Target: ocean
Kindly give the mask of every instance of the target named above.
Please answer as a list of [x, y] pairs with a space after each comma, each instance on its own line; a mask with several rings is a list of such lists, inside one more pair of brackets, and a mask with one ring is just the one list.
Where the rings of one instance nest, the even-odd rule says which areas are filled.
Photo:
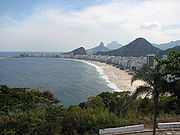
[[94, 96], [102, 92], [113, 92], [113, 84], [110, 83], [104, 75], [100, 67], [86, 62], [82, 62], [77, 60], [72, 60], [57, 58], [48, 58], [42, 57], [30, 58], [10, 58], [6, 56], [18, 56], [21, 52], [0, 52], [0, 85], [6, 85], [10, 87], [23, 88], [38, 88], [42, 90], [48, 90], [53, 93], [55, 97], [61, 101], [60, 104], [66, 107], [70, 105], [76, 105], [83, 101], [87, 101], [89, 97]]

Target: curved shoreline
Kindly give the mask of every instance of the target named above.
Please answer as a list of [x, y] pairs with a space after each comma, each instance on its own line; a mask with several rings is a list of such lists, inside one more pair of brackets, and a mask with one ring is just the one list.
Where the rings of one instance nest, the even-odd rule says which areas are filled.
[[77, 61], [85, 63], [96, 68], [97, 72], [101, 75], [99, 76], [106, 81], [107, 85], [108, 86], [114, 90], [112, 91], [119, 91], [117, 92], [121, 91], [123, 91], [119, 89], [116, 85], [117, 84], [115, 84], [109, 80], [108, 76], [105, 74], [103, 69], [101, 68], [103, 67], [98, 66], [98, 65], [91, 62], [92, 61], [84, 60], [77, 60]]
[[109, 64], [103, 63], [96, 61], [85, 60], [77, 59], [68, 59], [71, 60], [82, 62], [90, 65], [95, 67], [97, 71], [100, 75], [107, 83], [107, 85], [113, 89], [115, 89], [112, 91], [128, 91], [133, 92], [136, 88], [137, 87], [144, 84], [142, 81], [137, 81], [132, 84], [134, 85], [131, 85], [131, 81], [132, 75], [130, 75], [127, 71], [123, 70], [120, 69], [113, 66]]
[[107, 86], [108, 86], [114, 90], [112, 91], [119, 91], [117, 92], [121, 91], [123, 90], [121, 90], [113, 83], [109, 80], [108, 75], [107, 77], [105, 73], [104, 75], [104, 72], [102, 68], [96, 64], [93, 63], [87, 60], [73, 59], [68, 59], [70, 58], [64, 60], [69, 60], [81, 62], [89, 65], [95, 67], [101, 78], [105, 80], [107, 84]]

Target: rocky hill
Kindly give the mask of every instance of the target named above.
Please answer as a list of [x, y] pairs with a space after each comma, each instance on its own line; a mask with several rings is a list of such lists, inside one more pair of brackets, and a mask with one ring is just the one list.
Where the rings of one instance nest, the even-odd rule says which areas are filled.
[[83, 55], [87, 54], [85, 49], [83, 47], [79, 47], [81, 48], [78, 48], [70, 52], [66, 53], [67, 54], [79, 55]]
[[117, 41], [112, 41], [112, 42], [107, 44], [107, 47], [112, 50], [114, 50], [122, 47], [123, 45], [118, 43]]
[[152, 44], [145, 39], [143, 38], [138, 38], [128, 44], [118, 49], [112, 51], [106, 52], [99, 52], [95, 54], [114, 56], [135, 56], [133, 57], [146, 56], [148, 54], [158, 54], [160, 51], [161, 50], [153, 46], [152, 45]]
[[164, 50], [175, 47], [176, 46], [180, 46], [180, 40], [175, 40], [177, 41], [172, 41], [168, 43], [160, 44], [151, 44], [154, 46], [160, 49]]
[[166, 51], [161, 51], [155, 56], [160, 57], [164, 56], [162, 55], [167, 55], [168, 53], [168, 51], [173, 50], [179, 51], [180, 53], [180, 46], [175, 46], [175, 47], [164, 50]]
[[99, 46], [92, 48], [87, 50], [88, 53], [90, 53], [94, 54], [98, 52], [106, 52], [112, 50], [106, 47], [105, 46], [103, 42], [102, 41], [99, 45]]

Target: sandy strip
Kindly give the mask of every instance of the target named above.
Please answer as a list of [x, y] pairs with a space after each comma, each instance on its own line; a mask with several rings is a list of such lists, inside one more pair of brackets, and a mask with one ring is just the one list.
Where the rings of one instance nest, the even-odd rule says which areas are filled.
[[131, 83], [132, 74], [131, 76], [128, 72], [129, 71], [119, 69], [119, 68], [114, 67], [114, 66], [109, 64], [103, 63], [96, 61], [87, 60], [75, 59], [65, 58], [63, 59], [68, 60], [79, 61], [87, 64], [91, 64], [89, 65], [96, 67], [97, 70], [100, 74], [102, 78], [102, 74], [106, 75], [105, 76], [105, 79], [103, 75], [103, 77], [106, 81], [108, 86], [114, 89], [114, 91], [129, 91], [133, 93], [135, 89], [139, 86], [144, 85], [144, 82], [140, 81], [135, 81], [132, 86]]
[[137, 87], [144, 84], [142, 81], [135, 81], [131, 87], [131, 81], [132, 75], [128, 74], [128, 72], [124, 70], [122, 70], [113, 66], [109, 64], [99, 62], [95, 61], [85, 60], [81, 60], [83, 61], [94, 64], [98, 66], [102, 69], [104, 74], [108, 77], [108, 80], [117, 86], [118, 90], [115, 91], [129, 91], [133, 92], [136, 88]]

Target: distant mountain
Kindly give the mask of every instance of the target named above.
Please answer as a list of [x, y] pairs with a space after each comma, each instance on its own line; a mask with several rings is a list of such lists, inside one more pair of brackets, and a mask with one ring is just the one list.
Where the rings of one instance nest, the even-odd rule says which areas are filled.
[[107, 44], [107, 47], [112, 50], [114, 50], [122, 47], [123, 45], [118, 43], [117, 41], [112, 41], [112, 42]]
[[124, 46], [118, 49], [112, 51], [106, 52], [99, 52], [95, 54], [99, 54], [102, 55], [117, 56], [135, 56], [133, 57], [146, 56], [148, 54], [158, 54], [160, 51], [161, 50], [157, 48], [153, 46], [151, 46], [153, 45], [146, 40], [147, 39], [142, 38], [138, 38], [136, 39], [127, 45]]
[[85, 49], [83, 47], [79, 47], [81, 48], [78, 48], [70, 52], [66, 53], [67, 54], [79, 55], [83, 55], [87, 54]]
[[160, 49], [165, 50], [169, 48], [172, 48], [176, 46], [180, 46], [180, 40], [176, 40], [178, 41], [172, 41], [168, 43], [160, 44], [151, 44], [154, 46]]
[[99, 46], [92, 48], [87, 50], [88, 53], [92, 53], [95, 54], [97, 52], [106, 52], [112, 50], [110, 49], [106, 47], [105, 47], [103, 42], [102, 41], [99, 45]]
[[167, 55], [168, 53], [168, 51], [173, 50], [179, 51], [180, 53], [180, 46], [175, 46], [175, 47], [164, 50], [160, 51], [156, 56], [158, 57], [162, 57], [163, 55]]

